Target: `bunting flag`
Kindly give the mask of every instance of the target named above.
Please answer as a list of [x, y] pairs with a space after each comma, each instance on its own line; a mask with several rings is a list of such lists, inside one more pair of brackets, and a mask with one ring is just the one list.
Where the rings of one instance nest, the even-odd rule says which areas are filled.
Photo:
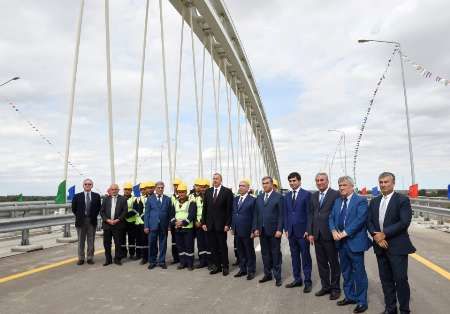
[[417, 63], [413, 61], [406, 55], [402, 54], [402, 58], [403, 60], [406, 64], [410, 64], [419, 74], [420, 75], [426, 78], [430, 78], [436, 82], [441, 84], [447, 87], [448, 86], [450, 85], [450, 80], [434, 74], [430, 71], [425, 68], [424, 66]]
[[[17, 105], [11, 102], [9, 104], [12, 109], [19, 115], [20, 115], [23, 120], [28, 124], [32, 131], [36, 134], [47, 144], [51, 146], [55, 149], [57, 154], [64, 160], [64, 155], [56, 149], [56, 147], [50, 139], [41, 132], [39, 128], [24, 115]], [[72, 168], [78, 172], [80, 176], [84, 176], [84, 175], [69, 159], [68, 163]]]
[[374, 186], [371, 190], [373, 198], [374, 197], [378, 196], [380, 194], [380, 190], [379, 192], [377, 185], [375, 188]]
[[364, 131], [366, 126], [367, 120], [372, 108], [374, 101], [375, 98], [381, 85], [381, 84], [385, 78], [391, 64], [393, 57], [398, 53], [399, 49], [397, 46], [393, 51], [391, 55], [388, 60], [386, 67], [378, 81], [375, 89], [371, 98], [369, 102], [369, 105], [366, 113], [361, 124], [360, 130], [355, 147], [354, 151], [353, 166], [353, 176], [356, 183], [356, 168], [359, 148], [363, 134]]
[[65, 204], [66, 202], [66, 181], [64, 180], [58, 185], [58, 189], [57, 194], [55, 198], [55, 203], [58, 204]]
[[75, 185], [74, 185], [68, 189], [68, 195], [67, 199], [68, 201], [72, 201], [75, 195]]
[[17, 197], [17, 202], [23, 202], [24, 200], [23, 195], [21, 192]]
[[140, 187], [140, 183], [134, 186], [133, 187], [133, 193], [135, 197], [139, 197], [141, 196]]
[[409, 189], [408, 196], [412, 198], [416, 198], [418, 197], [418, 193], [419, 189], [418, 188], [418, 184], [414, 184], [409, 187]]

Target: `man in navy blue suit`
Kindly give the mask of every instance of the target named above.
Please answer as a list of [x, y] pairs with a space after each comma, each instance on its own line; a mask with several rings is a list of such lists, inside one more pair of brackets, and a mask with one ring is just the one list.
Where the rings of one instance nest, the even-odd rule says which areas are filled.
[[342, 274], [344, 279], [343, 288], [345, 294], [345, 298], [337, 302], [338, 307], [350, 304], [357, 304], [353, 313], [360, 313], [365, 312], [368, 308], [367, 298], [368, 280], [364, 263], [364, 253], [371, 247], [367, 232], [367, 225], [368, 207], [366, 199], [354, 193], [354, 184], [352, 178], [348, 176], [343, 176], [338, 179], [340, 197], [334, 203], [332, 212], [329, 218], [329, 226], [338, 249]]
[[311, 292], [312, 283], [311, 279], [312, 263], [310, 252], [310, 245], [307, 239], [307, 223], [309, 208], [311, 193], [301, 188], [301, 175], [297, 172], [293, 172], [288, 175], [289, 184], [292, 190], [285, 195], [284, 200], [284, 229], [289, 242], [294, 280], [285, 286], [287, 288], [299, 287], [303, 285], [303, 282], [301, 273], [303, 268], [304, 281], [305, 285], [304, 289], [304, 293]]
[[379, 273], [385, 300], [385, 314], [397, 314], [397, 299], [401, 313], [410, 313], [409, 300], [410, 302], [410, 290], [407, 273], [408, 265], [408, 254], [414, 253], [415, 249], [411, 242], [408, 234], [408, 230], [412, 217], [412, 211], [410, 201], [408, 197], [394, 191], [395, 181], [395, 174], [388, 172], [384, 172], [379, 175], [379, 185], [382, 194], [370, 201], [368, 216], [368, 229], [373, 238], [373, 247], [377, 258]]
[[232, 231], [236, 240], [240, 271], [233, 276], [236, 277], [241, 277], [247, 275], [247, 280], [251, 280], [255, 277], [256, 265], [256, 258], [254, 246], [254, 235], [252, 231], [255, 206], [255, 198], [251, 195], [249, 193], [250, 186], [248, 181], [242, 180], [239, 184], [239, 196], [235, 197], [233, 202], [232, 223]]
[[283, 199], [282, 195], [273, 189], [273, 180], [269, 175], [262, 179], [263, 192], [257, 197], [255, 205], [254, 230], [255, 237], [260, 237], [261, 252], [264, 268], [264, 277], [258, 282], [263, 283], [272, 280], [272, 274], [275, 278], [277, 287], [282, 286], [281, 273], [282, 256], [280, 247], [283, 227]]
[[[149, 264], [148, 269], [152, 269], [158, 265], [163, 269], [167, 268], [165, 260], [167, 247], [167, 238], [170, 219], [175, 216], [174, 208], [171, 199], [167, 196], [163, 194], [164, 190], [164, 183], [160, 181], [156, 183], [155, 193], [147, 200], [145, 208], [144, 225], [144, 232], [149, 236]], [[159, 257], [157, 263], [158, 251], [159, 249]], [[173, 238], [176, 235], [172, 234]]]

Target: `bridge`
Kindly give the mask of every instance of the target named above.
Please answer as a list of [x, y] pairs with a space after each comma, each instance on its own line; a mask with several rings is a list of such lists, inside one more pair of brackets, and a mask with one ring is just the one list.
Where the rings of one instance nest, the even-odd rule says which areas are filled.
[[[262, 283], [218, 275], [212, 276], [205, 270], [181, 271], [172, 266], [165, 270], [159, 269], [149, 270], [135, 261], [125, 260], [123, 266], [103, 267], [102, 230], [97, 231], [95, 265], [76, 266], [76, 239], [73, 235], [73, 217], [70, 212], [70, 204], [57, 204], [50, 202], [18, 203], [0, 204], [0, 313], [12, 314], [17, 313], [175, 313], [351, 313], [351, 308], [337, 307], [334, 301], [304, 293], [299, 289], [276, 288], [272, 282]], [[222, 0], [169, 0], [182, 19], [182, 27], [187, 25], [191, 33], [190, 42], [193, 67], [196, 120], [196, 147], [198, 162], [195, 171], [199, 177], [208, 176], [203, 155], [203, 84], [207, 51], [211, 60], [215, 115], [215, 150], [210, 171], [224, 172], [227, 185], [236, 188], [239, 177], [249, 177], [256, 185], [262, 175], [268, 174], [281, 182], [276, 154], [269, 124], [250, 64], [231, 17]], [[418, 251], [410, 256], [409, 273], [412, 296], [411, 305], [414, 313], [447, 313], [450, 303], [448, 296], [450, 289], [450, 262], [449, 203], [444, 200], [428, 199], [412, 199], [415, 216], [410, 229], [411, 238]], [[166, 68], [164, 69], [165, 117], [168, 179], [172, 181], [177, 175], [178, 115], [180, 103], [178, 85], [177, 116], [175, 123], [175, 140], [170, 136], [171, 129], [168, 112]], [[81, 0], [69, 111], [63, 180], [67, 181], [70, 162], [70, 143], [77, 73], [80, 36], [85, 2]], [[366, 255], [366, 266], [369, 279], [369, 313], [378, 313], [385, 309], [375, 257], [371, 250]], [[105, 0], [105, 6], [108, 70], [108, 122], [111, 181], [116, 182], [114, 152], [109, 41], [109, 1]], [[133, 183], [138, 183], [139, 172], [141, 116], [149, 0], [147, 0], [139, 103]], [[282, 243], [283, 264], [282, 277], [285, 284], [292, 278], [288, 240], [283, 236]], [[164, 13], [159, 0], [163, 68], [165, 63], [164, 28]], [[219, 94], [224, 91], [227, 110], [225, 131], [219, 127], [222, 116], [218, 110], [225, 100]], [[313, 293], [321, 287], [312, 246], [313, 261]], [[261, 247], [256, 239], [257, 263], [257, 277], [262, 276]], [[233, 260], [233, 242], [229, 236], [229, 257]], [[221, 138], [227, 138], [226, 150], [221, 147]], [[222, 155], [227, 157], [227, 167], [222, 167]], [[197, 52], [201, 52], [201, 62], [197, 62]], [[236, 267], [231, 269], [232, 274], [238, 271]], [[182, 63], [180, 52], [179, 68]], [[203, 69], [197, 73], [200, 64]], [[199, 42], [202, 46], [196, 51]]]

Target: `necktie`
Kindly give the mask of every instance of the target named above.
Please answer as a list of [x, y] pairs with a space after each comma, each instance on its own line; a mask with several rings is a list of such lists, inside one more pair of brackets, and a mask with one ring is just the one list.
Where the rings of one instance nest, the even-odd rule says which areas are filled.
[[214, 190], [213, 201], [215, 202], [217, 198], [218, 194], [218, 190], [216, 187]]
[[264, 204], [266, 204], [268, 200], [269, 196], [269, 194], [267, 193], [265, 193], [264, 202]]
[[343, 231], [345, 227], [345, 223], [347, 212], [347, 198], [344, 198], [343, 201], [343, 205], [339, 216], [339, 220], [338, 229], [341, 231]]
[[111, 204], [111, 213], [110, 218], [113, 219], [114, 219], [115, 215], [116, 199], [117, 201], [116, 197], [112, 197]]
[[88, 192], [86, 193], [85, 206], [85, 215], [88, 216], [89, 216], [90, 212], [90, 207], [91, 203], [90, 192]]
[[324, 198], [324, 194], [322, 191], [320, 194], [319, 200], [320, 208], [322, 206]]
[[292, 206], [293, 208], [295, 203], [296, 197], [296, 190], [293, 190], [291, 204], [292, 202]]
[[384, 221], [385, 216], [387, 207], [387, 197], [385, 196], [383, 196], [379, 209], [379, 219], [380, 231], [383, 231], [383, 227]]
[[161, 195], [158, 195], [158, 201], [161, 205], [162, 203]]
[[239, 210], [241, 206], [243, 201], [243, 197], [241, 196], [238, 203], [238, 208]]

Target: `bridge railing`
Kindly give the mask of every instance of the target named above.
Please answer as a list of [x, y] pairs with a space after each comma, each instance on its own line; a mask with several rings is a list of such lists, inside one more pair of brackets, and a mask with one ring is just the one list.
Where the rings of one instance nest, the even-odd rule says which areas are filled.
[[30, 216], [34, 216], [43, 215], [41, 216], [51, 215], [62, 212], [67, 213], [70, 211], [71, 205], [70, 203], [64, 204], [47, 203], [39, 201], [37, 203], [33, 202], [29, 202], [26, 204], [19, 202], [14, 203], [12, 202], [8, 202], [8, 205], [0, 205], [0, 218], [10, 218]]

